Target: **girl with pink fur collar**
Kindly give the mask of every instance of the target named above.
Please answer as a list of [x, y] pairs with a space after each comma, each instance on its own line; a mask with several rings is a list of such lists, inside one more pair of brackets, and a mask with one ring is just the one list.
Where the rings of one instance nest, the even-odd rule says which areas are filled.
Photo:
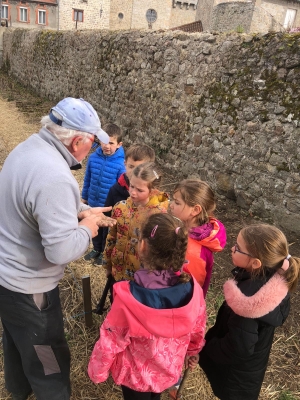
[[282, 325], [289, 314], [290, 302], [290, 292], [296, 289], [300, 273], [300, 259], [289, 255], [287, 239], [280, 230], [273, 226], [262, 224], [248, 226], [241, 230], [237, 238], [237, 242], [232, 248], [232, 260], [235, 267], [232, 272], [235, 278], [224, 283], [224, 292], [225, 300], [219, 310], [215, 324], [206, 334], [206, 343], [200, 354], [199, 364], [207, 375], [215, 395], [222, 400], [257, 400], [266, 370], [273, 339], [275, 328]]

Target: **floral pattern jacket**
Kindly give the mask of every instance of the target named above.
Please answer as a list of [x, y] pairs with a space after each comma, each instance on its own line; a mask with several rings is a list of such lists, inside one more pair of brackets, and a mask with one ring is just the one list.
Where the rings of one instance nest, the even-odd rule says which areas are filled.
[[184, 307], [165, 309], [154, 309], [143, 304], [134, 298], [130, 291], [130, 285], [128, 281], [119, 282], [114, 285], [114, 300], [112, 307], [100, 329], [100, 338], [96, 343], [89, 362], [88, 371], [91, 380], [95, 383], [101, 383], [107, 379], [110, 372], [116, 384], [123, 385], [140, 392], [152, 392], [159, 393], [176, 383], [181, 373], [186, 353], [190, 356], [195, 355], [201, 350], [205, 342], [204, 338], [206, 322], [206, 309], [202, 290], [194, 279], [192, 299]]
[[124, 280], [132, 280], [135, 272], [140, 268], [140, 263], [137, 248], [140, 230], [141, 225], [148, 216], [155, 213], [166, 212], [168, 207], [168, 196], [166, 193], [155, 191], [145, 206], [135, 206], [131, 198], [120, 202], [115, 205], [112, 211], [112, 218], [117, 219], [117, 224], [109, 229], [106, 241], [106, 245], [103, 254], [103, 267], [111, 271], [116, 281]]

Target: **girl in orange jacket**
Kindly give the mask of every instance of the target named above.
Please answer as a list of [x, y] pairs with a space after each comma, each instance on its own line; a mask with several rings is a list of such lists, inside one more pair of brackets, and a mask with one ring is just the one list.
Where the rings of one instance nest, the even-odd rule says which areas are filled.
[[214, 213], [216, 206], [215, 194], [206, 182], [195, 179], [186, 179], [177, 184], [174, 190], [173, 199], [170, 204], [170, 210], [172, 215], [183, 221], [189, 233], [188, 246], [186, 256], [188, 262], [186, 269], [191, 273], [202, 288], [205, 297], [208, 290], [211, 277], [214, 258], [214, 253], [222, 251], [226, 244], [226, 233], [225, 228], [221, 222], [214, 217]]

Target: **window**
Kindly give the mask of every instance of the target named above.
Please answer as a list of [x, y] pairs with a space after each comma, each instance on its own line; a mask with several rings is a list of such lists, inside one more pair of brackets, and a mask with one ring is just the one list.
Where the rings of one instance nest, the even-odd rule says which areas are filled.
[[83, 22], [83, 10], [80, 10], [74, 9], [74, 17], [73, 15], [74, 21]]
[[38, 10], [38, 24], [46, 25], [46, 11], [42, 10]]
[[27, 22], [28, 20], [28, 12], [27, 8], [20, 7], [19, 11], [20, 13], [20, 21], [23, 22]]
[[156, 21], [157, 19], [157, 12], [153, 9], [148, 9], [146, 13], [146, 18], [148, 22], [148, 23], [152, 23]]
[[1, 18], [6, 19], [8, 19], [8, 5], [2, 5], [2, 7]]
[[284, 28], [287, 29], [291, 29], [293, 27], [296, 17], [297, 10], [295, 9], [287, 9], [287, 10], [284, 23]]
[[119, 13], [118, 16], [119, 19], [123, 19], [124, 18], [124, 14], [123, 13]]

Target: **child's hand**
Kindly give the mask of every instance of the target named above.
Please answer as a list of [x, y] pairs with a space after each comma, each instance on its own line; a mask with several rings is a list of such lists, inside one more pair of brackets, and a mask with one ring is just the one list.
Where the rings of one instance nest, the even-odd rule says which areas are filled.
[[199, 354], [192, 356], [186, 356], [185, 359], [185, 366], [186, 368], [190, 368], [192, 370], [196, 367], [199, 361]]

